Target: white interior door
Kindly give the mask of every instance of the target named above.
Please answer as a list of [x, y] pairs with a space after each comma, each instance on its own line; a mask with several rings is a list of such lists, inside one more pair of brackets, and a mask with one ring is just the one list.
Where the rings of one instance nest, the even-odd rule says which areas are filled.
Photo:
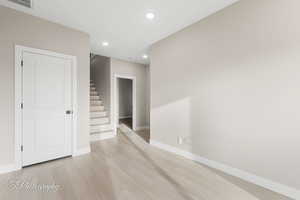
[[23, 166], [26, 166], [67, 156], [72, 155], [72, 114], [68, 114], [67, 111], [72, 109], [72, 60], [46, 55], [44, 55], [23, 51], [23, 58], [23, 129], [22, 133], [23, 151], [22, 158]]

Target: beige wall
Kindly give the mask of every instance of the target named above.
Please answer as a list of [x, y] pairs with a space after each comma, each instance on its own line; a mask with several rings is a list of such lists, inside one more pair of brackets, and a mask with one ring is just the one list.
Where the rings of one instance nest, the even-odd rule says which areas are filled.
[[[234, 5], [187, 28], [153, 45], [151, 53], [151, 139], [190, 151], [201, 156], [257, 175], [295, 188], [300, 189], [300, 102], [300, 28], [299, 24], [300, 14], [300, 0], [243, 0]], [[177, 143], [178, 136], [187, 137], [183, 146]]]
[[[136, 116], [137, 120], [136, 125], [138, 127], [144, 127], [149, 125], [149, 121], [147, 121], [147, 89], [146, 66], [141, 64], [133, 63], [117, 59], [111, 58], [111, 73], [112, 79], [116, 74], [124, 76], [135, 76], [136, 78], [136, 97], [137, 105]], [[114, 81], [112, 81], [112, 86], [113, 90], [115, 88], [114, 83]], [[113, 103], [114, 101], [114, 96], [113, 98]], [[114, 90], [113, 93], [114, 95]]]
[[89, 69], [89, 54], [90, 50], [89, 43], [89, 37], [87, 34], [67, 28], [57, 24], [53, 23], [10, 9], [0, 6], [0, 92], [0, 165], [12, 164], [14, 157], [14, 47], [16, 44], [35, 48], [49, 50], [65, 54], [77, 56], [78, 68], [78, 107], [79, 111], [78, 116], [78, 148], [89, 146]]
[[93, 59], [91, 63], [91, 78], [94, 82], [96, 87], [96, 89], [102, 100], [106, 110], [110, 117], [110, 109], [109, 109], [111, 105], [111, 90], [110, 92], [111, 87], [111, 83], [110, 75], [111, 73], [110, 58], [102, 56], [96, 55]]
[[148, 126], [150, 127], [150, 106], [151, 102], [150, 104], [151, 95], [150, 91], [151, 87], [150, 89], [151, 84], [150, 81], [151, 81], [150, 74], [150, 67], [148, 64], [146, 67], [146, 121]]

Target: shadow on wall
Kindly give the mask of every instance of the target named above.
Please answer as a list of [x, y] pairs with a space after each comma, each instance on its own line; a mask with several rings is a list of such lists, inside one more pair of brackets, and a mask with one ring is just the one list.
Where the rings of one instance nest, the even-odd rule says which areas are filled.
[[[196, 96], [192, 97], [185, 97], [165, 105], [153, 108], [151, 112], [153, 117], [160, 120], [152, 122], [153, 127], [152, 132], [155, 136], [154, 140], [177, 147], [205, 158], [230, 166], [235, 167], [253, 174], [258, 172], [247, 168], [256, 162], [257, 154], [252, 154], [253, 145], [249, 144], [251, 133], [260, 133], [253, 127], [249, 126], [249, 120], [243, 121], [247, 118], [246, 114], [257, 112], [248, 107], [238, 102], [231, 102], [231, 106], [227, 107], [229, 99], [225, 98], [216, 98], [212, 100], [203, 94], [202, 98]], [[290, 199], [258, 186], [244, 181], [238, 178], [227, 175], [219, 171], [212, 170], [226, 181], [236, 185], [254, 196], [258, 198], [277, 199]], [[231, 114], [231, 109], [235, 104], [240, 118], [240, 124], [235, 124], [236, 119], [233, 112]], [[261, 152], [259, 159], [268, 159], [267, 152]], [[261, 144], [265, 144], [268, 142], [263, 140], [263, 136], [261, 136], [262, 140], [258, 142], [257, 148], [261, 148]], [[240, 131], [240, 135], [237, 139], [233, 132]], [[242, 164], [234, 163], [236, 166], [232, 164], [237, 158]], [[210, 90], [209, 94], [214, 97], [214, 91]], [[279, 159], [277, 165], [281, 164]], [[222, 108], [222, 113], [219, 112]], [[165, 133], [163, 134], [156, 134], [157, 133]], [[260, 176], [267, 178], [262, 175]]]
[[[203, 157], [250, 173], [290, 187], [294, 193], [293, 188], [300, 189], [300, 169], [299, 154], [299, 120], [300, 116], [299, 69], [300, 60], [299, 53], [299, 46], [294, 42], [299, 40], [299, 28], [297, 24], [299, 20], [299, 1], [278, 1], [274, 4], [267, 0], [244, 0], [195, 24], [153, 45], [151, 49], [151, 138], [170, 145], [186, 150]], [[178, 144], [178, 136], [187, 137], [183, 144]]]
[[[300, 161], [294, 157], [299, 157], [299, 130], [300, 96], [299, 89], [295, 86], [299, 85], [299, 56], [296, 56], [296, 49], [292, 46], [288, 49], [281, 48], [268, 45], [263, 48], [258, 48], [253, 44], [260, 44], [261, 41], [241, 41], [246, 50], [234, 49], [230, 52], [225, 52], [218, 43], [205, 44], [208, 48], [202, 50], [186, 53], [186, 49], [203, 44], [191, 44], [184, 40], [171, 45], [170, 41], [157, 47], [152, 58], [151, 75], [152, 79], [151, 118], [151, 139], [177, 147], [214, 161], [237, 168], [255, 175], [295, 188], [300, 189], [299, 181], [294, 177], [300, 177]], [[233, 40], [220, 37], [225, 47], [231, 48]], [[172, 50], [166, 52], [166, 47], [159, 49], [162, 45], [170, 45]], [[165, 76], [166, 72], [172, 71], [172, 75]], [[182, 138], [182, 144], [178, 143], [178, 137]], [[286, 171], [294, 171], [289, 176]], [[220, 32], [214, 33], [219, 37]], [[201, 38], [196, 38], [203, 42]], [[218, 60], [214, 57], [218, 55]]]
[[[298, 105], [299, 96], [293, 89], [292, 84], [295, 80], [285, 81], [283, 77], [295, 77], [291, 74], [284, 73], [277, 69], [271, 70], [261, 69], [258, 75], [255, 69], [245, 68], [245, 73], [241, 73], [241, 69], [237, 68], [235, 73], [231, 67], [228, 71], [220, 70], [206, 77], [201, 77], [197, 82], [192, 78], [182, 86], [162, 86], [156, 91], [157, 97], [152, 100], [151, 118], [153, 139], [188, 151], [208, 159], [230, 166], [234, 167], [270, 180], [295, 187], [297, 184], [292, 177], [286, 175], [285, 169], [290, 169], [300, 164], [292, 157], [297, 157], [297, 129], [292, 128], [297, 124], [298, 115], [293, 105]], [[268, 160], [264, 167], [260, 165]], [[181, 88], [174, 90], [169, 88]], [[297, 169], [293, 169], [296, 174]], [[279, 76], [282, 80], [278, 81]], [[271, 168], [273, 170], [264, 170]]]
[[158, 108], [153, 108], [151, 112], [152, 113], [152, 117], [160, 119], [167, 119], [168, 123], [164, 123], [164, 120], [158, 120], [153, 123], [155, 129], [150, 131], [154, 131], [158, 129], [158, 130], [166, 133], [173, 130], [177, 130], [176, 131], [172, 133], [172, 137], [169, 136], [164, 134], [156, 135], [155, 140], [157, 140], [161, 141], [165, 143], [170, 143], [170, 139], [172, 139], [172, 145], [178, 146], [177, 144], [179, 140], [180, 136], [182, 138], [186, 138], [190, 137], [191, 129], [190, 119], [191, 105], [190, 99], [188, 96], [187, 98], [181, 99], [163, 106], [157, 107]]

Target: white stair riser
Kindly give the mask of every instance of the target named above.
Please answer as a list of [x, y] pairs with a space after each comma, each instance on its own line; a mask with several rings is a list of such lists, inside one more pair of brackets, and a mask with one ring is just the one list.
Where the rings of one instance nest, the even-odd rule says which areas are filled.
[[99, 101], [92, 101], [91, 99], [90, 104], [92, 106], [102, 106], [102, 101], [98, 100]]
[[114, 138], [116, 135], [115, 131], [111, 130], [109, 131], [98, 133], [94, 133], [90, 135], [90, 141], [98, 141], [107, 139]]
[[[96, 89], [96, 88], [95, 84], [91, 81], [90, 82], [90, 134], [94, 134], [98, 135], [103, 133], [112, 132], [113, 130], [113, 126], [108, 122], [110, 121], [106, 111], [102, 103], [101, 98]], [[98, 136], [95, 138], [99, 139]], [[101, 139], [102, 137], [104, 135], [101, 135]]]
[[108, 131], [113, 130], [113, 128], [109, 123], [108, 125], [104, 125], [92, 126], [90, 128], [90, 133], [95, 133]]
[[90, 125], [101, 125], [109, 123], [109, 118], [108, 117], [104, 117], [102, 118], [98, 118], [90, 119]]
[[100, 97], [98, 96], [90, 96], [90, 100], [100, 100]]
[[91, 112], [100, 111], [104, 111], [104, 106], [91, 106], [90, 109]]
[[91, 108], [92, 107], [99, 106], [103, 106], [102, 103], [90, 103]]
[[103, 112], [91, 112], [90, 114], [90, 118], [105, 117], [107, 116], [107, 112], [105, 111], [101, 111]]
[[98, 99], [94, 100], [90, 100], [90, 103], [102, 103], [102, 101]]

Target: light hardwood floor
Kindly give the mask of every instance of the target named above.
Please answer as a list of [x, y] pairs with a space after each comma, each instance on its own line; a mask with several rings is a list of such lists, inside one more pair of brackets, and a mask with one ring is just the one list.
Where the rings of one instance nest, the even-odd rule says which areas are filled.
[[123, 119], [119, 119], [119, 123], [122, 124], [124, 124], [125, 125], [131, 129], [132, 129], [133, 121], [132, 123], [132, 118], [125, 118]]
[[136, 134], [142, 138], [145, 142], [150, 143], [150, 135], [149, 130], [139, 130], [141, 131], [136, 131]]
[[[123, 134], [119, 133], [116, 138], [106, 140], [98, 142], [92, 143], [92, 153], [83, 156], [58, 160], [26, 168], [20, 171], [0, 176], [0, 200], [40, 200], [44, 199], [59, 200], [139, 200], [256, 200], [260, 199], [271, 200], [286, 200], [287, 198], [267, 190], [224, 174], [213, 170], [189, 160], [155, 148], [151, 146], [138, 136], [134, 134]], [[40, 185], [45, 184], [54, 184], [59, 185], [58, 191], [34, 191], [26, 189], [25, 186], [16, 188], [12, 187], [16, 180], [27, 183]]]

